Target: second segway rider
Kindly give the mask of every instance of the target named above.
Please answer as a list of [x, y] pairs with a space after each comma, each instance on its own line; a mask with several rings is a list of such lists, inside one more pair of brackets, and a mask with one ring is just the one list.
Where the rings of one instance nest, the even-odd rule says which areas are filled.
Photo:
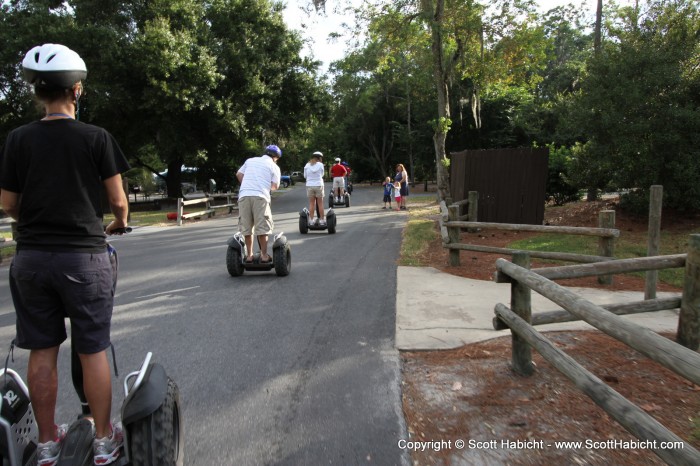
[[345, 181], [345, 177], [348, 173], [346, 168], [341, 164], [341, 159], [336, 157], [335, 162], [336, 162], [331, 168], [330, 172], [333, 179], [333, 189], [335, 197], [335, 202], [339, 204], [342, 200], [342, 197], [344, 197]]
[[[96, 437], [93, 442], [94, 462], [100, 465], [114, 462], [124, 441], [120, 423], [110, 424], [112, 394], [111, 377], [106, 350], [110, 345], [110, 330], [114, 300], [113, 272], [105, 236], [127, 226], [128, 203], [122, 185], [121, 174], [130, 168], [115, 139], [105, 129], [76, 121], [83, 80], [87, 75], [85, 63], [76, 52], [60, 44], [45, 44], [29, 50], [22, 63], [25, 79], [34, 86], [35, 97], [44, 105], [46, 117], [10, 131], [0, 156], [0, 202], [7, 213], [18, 222], [17, 252], [10, 267], [10, 288], [16, 313], [17, 346], [30, 350], [28, 369], [28, 385], [39, 433], [37, 454], [39, 466], [54, 466], [61, 452], [65, 429], [56, 427], [54, 420], [58, 386], [57, 360], [61, 343], [67, 339], [65, 318], [70, 318], [72, 344], [78, 353], [84, 376], [83, 387], [94, 423]], [[100, 198], [104, 189], [115, 218], [103, 231], [103, 214]]]
[[[324, 192], [324, 186], [323, 177], [325, 169], [323, 165], [323, 154], [318, 151], [313, 153], [310, 160], [304, 167], [304, 176], [306, 180], [307, 194], [309, 201], [309, 224], [313, 225], [316, 220], [321, 227], [326, 225], [323, 202], [325, 197]], [[318, 217], [314, 220], [313, 218], [318, 208]]]
[[260, 247], [260, 261], [264, 263], [273, 261], [267, 252], [268, 235], [272, 232], [274, 225], [271, 212], [271, 192], [277, 190], [280, 184], [281, 174], [277, 162], [282, 155], [281, 149], [275, 145], [270, 145], [265, 148], [265, 152], [262, 156], [249, 158], [238, 171], [236, 176], [240, 184], [238, 197], [239, 219], [239, 229], [244, 236], [247, 253], [246, 262], [253, 263], [253, 230], [257, 237]]

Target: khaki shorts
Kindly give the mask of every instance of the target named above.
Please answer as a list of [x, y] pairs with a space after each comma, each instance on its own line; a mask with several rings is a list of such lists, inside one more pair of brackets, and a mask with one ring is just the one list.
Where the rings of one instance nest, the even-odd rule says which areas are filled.
[[345, 186], [345, 181], [344, 177], [334, 177], [333, 180], [333, 188], [344, 188]]
[[323, 185], [321, 186], [307, 186], [307, 194], [308, 198], [312, 199], [313, 198], [321, 198], [325, 197], [324, 192], [324, 187]]
[[270, 203], [265, 199], [261, 197], [252, 196], [242, 198], [238, 200], [239, 218], [239, 229], [243, 235], [252, 235], [254, 229], [255, 235], [267, 235], [272, 232], [274, 225], [271, 214]]

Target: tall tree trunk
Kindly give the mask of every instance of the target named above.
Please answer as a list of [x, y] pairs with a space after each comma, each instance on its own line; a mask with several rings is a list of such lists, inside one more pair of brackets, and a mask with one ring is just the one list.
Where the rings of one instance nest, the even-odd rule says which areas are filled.
[[442, 25], [444, 14], [444, 0], [435, 0], [434, 6], [430, 0], [422, 0], [423, 11], [429, 20], [432, 40], [431, 48], [433, 57], [433, 72], [436, 85], [438, 101], [438, 119], [435, 130], [434, 137], [438, 191], [438, 196], [442, 198], [449, 197], [449, 175], [446, 164], [448, 160], [446, 156], [446, 138], [450, 123], [449, 91], [447, 78], [448, 74], [444, 63], [442, 43]]
[[409, 80], [406, 80], [406, 84], [407, 114], [407, 126], [409, 166], [409, 180], [412, 187], [415, 185], [415, 175], [413, 154], [412, 147], [412, 136], [411, 113], [411, 102], [410, 87]]
[[168, 195], [168, 197], [175, 198], [182, 196], [182, 187], [181, 183], [182, 177], [181, 169], [183, 162], [180, 158], [172, 159], [168, 162], [168, 172], [166, 180], [166, 184]]
[[[594, 38], [594, 53], [597, 58], [600, 55], [602, 46], [602, 16], [603, 0], [597, 0], [596, 21], [595, 25]], [[589, 187], [587, 191], [587, 201], [591, 202], [596, 200], [598, 192], [597, 188], [593, 187]]]

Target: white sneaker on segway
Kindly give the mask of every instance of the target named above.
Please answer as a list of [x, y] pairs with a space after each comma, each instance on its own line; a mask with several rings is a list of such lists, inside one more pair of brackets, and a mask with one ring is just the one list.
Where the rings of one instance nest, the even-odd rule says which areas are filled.
[[68, 425], [64, 424], [57, 427], [57, 436], [55, 441], [51, 441], [44, 443], [38, 443], [37, 448], [37, 466], [55, 466], [60, 455], [62, 444], [68, 430]]
[[324, 227], [327, 225], [325, 220], [323, 219], [319, 221], [319, 226]]
[[110, 437], [106, 437], [99, 439], [96, 438], [93, 442], [94, 460], [94, 464], [99, 466], [110, 464], [117, 460], [124, 442], [124, 436], [121, 422], [112, 424], [112, 434]]

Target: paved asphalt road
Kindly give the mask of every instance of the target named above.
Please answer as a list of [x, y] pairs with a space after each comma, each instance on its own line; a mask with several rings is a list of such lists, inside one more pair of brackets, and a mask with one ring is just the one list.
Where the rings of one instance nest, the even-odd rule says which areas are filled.
[[[112, 241], [119, 251], [120, 273], [112, 333], [121, 375], [115, 383], [115, 415], [123, 397], [121, 382], [125, 374], [136, 369], [147, 351], [154, 351], [154, 360], [162, 363], [181, 390], [186, 434], [186, 465], [297, 465], [408, 464], [408, 457], [396, 447], [398, 439], [406, 437], [400, 401], [400, 372], [398, 352], [394, 349], [396, 266], [405, 214], [381, 210], [381, 188], [355, 189], [350, 209], [338, 208], [337, 234], [316, 231], [302, 236], [298, 230], [298, 212], [306, 203], [304, 184], [298, 184], [272, 200], [276, 231], [285, 231], [292, 247], [292, 272], [287, 278], [270, 273], [246, 273], [240, 278], [229, 277], [225, 267], [226, 239], [236, 230], [233, 218], [217, 219], [180, 227], [144, 228]], [[14, 335], [14, 315], [8, 287], [8, 265], [0, 265], [0, 343], [3, 353]], [[70, 382], [68, 351], [62, 351], [60, 359], [60, 387], [58, 421], [67, 423], [79, 410]], [[13, 367], [25, 375], [27, 351], [17, 350]]]

